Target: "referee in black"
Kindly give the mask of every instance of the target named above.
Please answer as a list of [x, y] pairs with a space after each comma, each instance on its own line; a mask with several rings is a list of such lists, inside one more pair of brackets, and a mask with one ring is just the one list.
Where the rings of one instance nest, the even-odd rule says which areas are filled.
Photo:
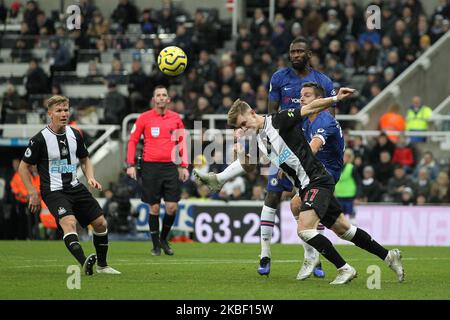
[[[77, 167], [79, 163], [91, 187], [101, 190], [101, 185], [94, 177], [93, 167], [82, 136], [78, 130], [68, 126], [69, 116], [69, 99], [63, 96], [55, 95], [48, 99], [46, 103], [50, 120], [50, 124], [30, 139], [29, 143], [19, 167], [19, 173], [29, 193], [29, 207], [31, 212], [36, 214], [40, 212], [40, 201], [39, 192], [32, 186], [29, 167], [36, 165], [41, 179], [40, 192], [43, 200], [63, 231], [66, 247], [82, 266], [86, 275], [93, 275], [94, 264], [98, 261], [96, 269], [98, 273], [113, 274], [120, 274], [120, 272], [107, 265], [108, 238], [107, 223], [103, 215], [101, 207], [84, 185], [79, 182], [76, 175]], [[80, 244], [76, 230], [77, 221], [83, 228], [91, 224], [94, 230], [93, 242], [97, 253], [86, 257]]]

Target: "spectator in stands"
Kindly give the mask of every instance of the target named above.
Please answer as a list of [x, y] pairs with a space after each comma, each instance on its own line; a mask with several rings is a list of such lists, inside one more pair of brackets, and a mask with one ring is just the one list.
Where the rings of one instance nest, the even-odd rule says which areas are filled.
[[414, 171], [413, 176], [417, 178], [418, 176], [418, 172], [423, 168], [427, 169], [428, 173], [430, 179], [434, 181], [437, 177], [440, 169], [438, 164], [433, 155], [430, 151], [425, 151], [422, 157], [422, 158], [416, 167]]
[[0, 23], [5, 23], [7, 17], [8, 11], [5, 5], [4, 0], [0, 0]]
[[103, 122], [107, 124], [121, 124], [122, 120], [126, 113], [126, 100], [124, 96], [119, 92], [118, 92], [116, 83], [113, 81], [108, 81], [108, 92], [105, 97], [102, 101], [102, 106], [104, 110], [104, 114], [105, 114]]
[[102, 73], [102, 71], [98, 65], [96, 61], [90, 61], [88, 65], [88, 72], [87, 76], [83, 79], [82, 83], [85, 84], [102, 84], [104, 83], [104, 79]]
[[351, 1], [350, 3], [346, 4], [345, 7], [345, 19], [343, 20], [342, 31], [343, 36], [351, 36], [355, 38], [357, 38], [357, 37], [363, 28], [364, 22], [360, 15], [357, 12], [355, 6]]
[[389, 152], [385, 150], [379, 154], [378, 162], [374, 165], [374, 169], [376, 173], [375, 176], [376, 180], [378, 180], [381, 184], [382, 185], [387, 185], [389, 180], [392, 176], [394, 171], [394, 166], [391, 162], [391, 156]]
[[431, 45], [431, 39], [428, 35], [424, 34], [426, 35], [422, 35], [419, 40], [419, 48], [417, 53], [417, 57], [418, 57], [424, 53]]
[[450, 5], [448, 0], [439, 0], [439, 4], [436, 8], [433, 14], [433, 16], [439, 14], [443, 16], [447, 19], [450, 19]]
[[271, 25], [267, 18], [266, 17], [262, 8], [255, 8], [254, 14], [252, 22], [250, 26], [250, 34], [254, 35], [258, 35], [261, 27], [264, 26], [269, 30], [269, 33], [271, 33], [272, 29]]
[[43, 69], [38, 65], [38, 60], [33, 58], [30, 61], [29, 67], [25, 76], [25, 81], [26, 95], [28, 99], [31, 95], [35, 95], [40, 94], [40, 95], [49, 93], [49, 79], [47, 75]]
[[408, 66], [414, 62], [416, 58], [417, 48], [413, 42], [412, 34], [406, 33], [403, 38], [402, 40], [402, 44], [399, 49], [399, 54], [400, 60], [404, 61], [406, 62], [406, 66]]
[[[86, 125], [96, 125], [100, 123], [96, 108], [95, 106], [91, 105], [86, 102], [81, 103], [77, 109], [76, 116], [76, 120], [77, 124]], [[98, 130], [83, 130], [84, 136], [83, 136], [85, 140], [87, 145], [90, 145], [96, 137]], [[106, 112], [110, 112], [109, 111], [105, 109]], [[108, 114], [106, 117], [110, 117]]]
[[391, 30], [390, 36], [392, 40], [393, 45], [398, 48], [402, 45], [402, 39], [406, 32], [406, 25], [404, 21], [400, 19], [396, 20], [395, 25], [393, 29], [389, 29]]
[[40, 11], [37, 15], [37, 27], [39, 31], [39, 34], [51, 35], [55, 34], [55, 29], [53, 20], [47, 18], [46, 14], [44, 11]]
[[210, 104], [208, 100], [204, 96], [200, 96], [198, 99], [197, 103], [194, 107], [192, 114], [187, 117], [192, 121], [201, 120], [203, 114], [210, 114], [214, 113], [214, 109]]
[[31, 34], [37, 35], [39, 31], [37, 23], [37, 17], [40, 10], [36, 1], [30, 0], [26, 3], [25, 11], [23, 13], [23, 21], [27, 24]]
[[119, 3], [113, 12], [111, 16], [111, 20], [116, 23], [120, 24], [125, 31], [129, 24], [134, 24], [138, 23], [138, 10], [135, 5], [128, 0], [119, 0]]
[[[379, 120], [379, 129], [382, 131], [405, 131], [405, 121], [404, 117], [400, 113], [400, 106], [397, 104], [391, 104], [388, 109], [387, 112], [382, 115]], [[392, 142], [396, 143], [398, 140], [398, 135], [394, 134], [387, 135]]]
[[387, 68], [389, 67], [393, 69], [395, 73], [396, 77], [397, 76], [405, 69], [405, 65], [403, 61], [401, 61], [397, 52], [398, 51], [391, 51], [388, 53], [387, 60], [387, 64], [383, 66], [385, 67], [383, 68]]
[[194, 16], [193, 43], [196, 54], [202, 50], [206, 50], [209, 52], [214, 52], [218, 45], [217, 40], [217, 35], [215, 30], [213, 26], [208, 19], [205, 13], [201, 10], [197, 10]]
[[381, 41], [381, 37], [380, 34], [377, 29], [369, 29], [366, 24], [366, 26], [365, 31], [359, 34], [358, 41], [361, 47], [363, 47], [365, 42], [367, 41], [371, 42], [374, 46], [379, 46]]
[[337, 10], [333, 9], [329, 9], [327, 13], [327, 20], [322, 23], [318, 31], [318, 35], [319, 39], [325, 39], [326, 36], [329, 35], [330, 31], [334, 31], [335, 29], [339, 33], [342, 24], [339, 18], [338, 19], [338, 14]]
[[142, 69], [142, 65], [140, 61], [134, 60], [132, 63], [132, 71], [129, 75], [128, 80], [128, 89], [130, 104], [131, 109], [130, 112], [140, 113], [144, 111], [147, 107], [147, 102], [150, 98], [149, 95], [150, 89], [148, 85], [148, 78]]
[[25, 111], [27, 108], [27, 104], [20, 96], [17, 92], [14, 86], [10, 83], [6, 84], [6, 89], [3, 95], [1, 110], [0, 119], [0, 123], [11, 122], [16, 122], [16, 117], [19, 111]]
[[54, 73], [58, 71], [66, 71], [70, 68], [71, 60], [71, 54], [65, 46], [61, 45], [59, 39], [55, 38], [50, 41], [50, 47], [47, 52], [46, 56], [49, 62], [51, 78], [53, 79]]
[[158, 24], [160, 28], [160, 33], [175, 33], [176, 29], [176, 17], [171, 6], [164, 5], [160, 12], [158, 14]]
[[441, 171], [438, 175], [435, 182], [434, 181], [431, 187], [429, 202], [432, 203], [446, 203], [446, 204], [450, 203], [450, 185], [449, 178], [448, 174], [444, 171]]
[[90, 37], [98, 38], [109, 33], [109, 24], [107, 20], [103, 17], [102, 13], [98, 10], [96, 10], [93, 14], [93, 18], [89, 25], [87, 33]]
[[175, 35], [176, 35], [175, 39], [174, 40], [174, 45], [179, 47], [182, 48], [188, 57], [192, 55], [193, 54], [192, 49], [192, 38], [187, 32], [186, 26], [183, 24], [179, 24], [177, 27]]
[[[406, 130], [414, 132], [427, 131], [428, 127], [429, 118], [431, 117], [432, 113], [432, 109], [428, 106], [424, 105], [422, 102], [421, 97], [415, 95], [412, 99], [412, 103], [409, 108], [406, 115]], [[426, 141], [426, 137], [414, 136], [411, 139], [411, 143], [424, 142]]]
[[10, 10], [8, 11], [9, 15], [10, 20], [14, 20], [18, 19], [22, 5], [20, 1], [21, 0], [13, 0], [10, 6]]
[[372, 85], [377, 84], [380, 82], [378, 75], [378, 73], [376, 67], [372, 66], [367, 70], [368, 75], [366, 81], [363, 86], [361, 90], [361, 94], [368, 99], [371, 95], [371, 91], [370, 89]]
[[346, 51], [345, 49], [344, 65], [346, 68], [350, 68], [356, 71], [360, 68], [361, 64], [361, 57], [358, 43], [352, 38], [350, 39], [345, 44]]
[[387, 151], [388, 152], [390, 156], [389, 161], [390, 161], [394, 152], [395, 148], [394, 142], [393, 144], [388, 138], [386, 134], [387, 133], [382, 132], [376, 139], [376, 143], [372, 149], [371, 153], [371, 157], [372, 161], [377, 161], [380, 159], [380, 155], [383, 151]]
[[354, 158], [354, 152], [350, 149], [346, 149], [344, 153], [344, 166], [339, 180], [335, 187], [335, 195], [343, 210], [343, 213], [347, 215], [353, 220], [355, 216], [354, 205], [354, 199], [359, 195], [360, 178], [353, 164]]
[[22, 63], [30, 61], [32, 57], [32, 53], [31, 51], [32, 47], [26, 47], [31, 43], [22, 38], [19, 38], [16, 42], [13, 49], [12, 48], [10, 56], [11, 58], [11, 62], [16, 63]]
[[200, 52], [198, 61], [194, 67], [197, 71], [198, 76], [200, 81], [203, 83], [210, 80], [215, 81], [217, 82], [218, 68], [215, 62], [210, 58], [210, 53], [209, 55], [208, 51], [203, 49]]
[[393, 46], [391, 37], [389, 35], [385, 35], [382, 37], [381, 46], [378, 52], [377, 65], [377, 69], [382, 70], [388, 63], [388, 56], [391, 51], [397, 50], [397, 48]]
[[388, 180], [388, 194], [390, 198], [390, 201], [398, 203], [402, 202], [402, 194], [405, 190], [405, 188], [413, 185], [412, 181], [406, 174], [405, 170], [402, 165], [396, 164], [394, 171], [394, 176]]
[[157, 21], [153, 18], [152, 14], [152, 10], [151, 8], [147, 8], [142, 11], [142, 15], [140, 23], [141, 25], [141, 30], [143, 34], [156, 34], [158, 30], [158, 26]]
[[413, 188], [416, 194], [418, 195], [422, 195], [425, 197], [425, 201], [427, 201], [430, 195], [431, 186], [432, 182], [429, 178], [429, 174], [427, 168], [423, 167], [418, 171], [418, 176], [414, 181]]
[[415, 202], [414, 190], [413, 189], [409, 187], [405, 187], [402, 192], [401, 197], [401, 201], [402, 205], [406, 205], [409, 206], [417, 204]]
[[402, 165], [405, 170], [408, 174], [412, 173], [416, 160], [416, 150], [414, 146], [410, 144], [404, 134], [399, 135], [395, 150], [393, 156], [392, 163]]
[[370, 155], [370, 151], [366, 145], [364, 144], [361, 136], [355, 136], [353, 140], [353, 144], [351, 145], [351, 149], [352, 149], [354, 153], [355, 159], [356, 161], [356, 157], [361, 157], [362, 162], [362, 166], [366, 166], [368, 164]]
[[361, 192], [359, 200], [364, 203], [371, 202], [379, 202], [382, 200], [383, 188], [378, 181], [374, 179], [374, 170], [372, 166], [366, 166], [363, 170], [363, 177], [361, 185]]
[[122, 84], [126, 81], [125, 72], [121, 60], [114, 58], [111, 64], [111, 72], [104, 78], [109, 82], [113, 82], [117, 84]]
[[433, 43], [437, 41], [445, 32], [444, 27], [444, 19], [442, 15], [438, 14], [434, 16], [433, 23], [430, 29], [430, 33], [429, 34]]
[[285, 24], [281, 23], [279, 23], [274, 25], [274, 29], [272, 35], [271, 44], [275, 50], [277, 55], [281, 55], [285, 52], [287, 47], [288, 47], [291, 40], [287, 31], [286, 28]]
[[382, 78], [383, 83], [383, 87], [385, 87], [387, 86], [394, 80], [395, 76], [395, 71], [391, 68], [389, 67], [385, 69], [383, 73], [383, 80]]

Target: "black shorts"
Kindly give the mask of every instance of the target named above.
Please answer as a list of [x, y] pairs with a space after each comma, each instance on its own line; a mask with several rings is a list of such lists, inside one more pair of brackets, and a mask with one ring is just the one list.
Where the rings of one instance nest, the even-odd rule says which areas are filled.
[[49, 210], [59, 224], [59, 219], [69, 215], [74, 215], [77, 220], [83, 228], [90, 224], [93, 221], [103, 214], [102, 209], [97, 201], [82, 183], [81, 184], [69, 190], [60, 190], [51, 192], [44, 195], [42, 197]]
[[339, 216], [343, 211], [339, 203], [333, 194], [333, 188], [319, 187], [307, 187], [301, 191], [300, 196], [302, 200], [302, 204], [300, 212], [309, 210], [314, 209], [316, 213], [320, 218], [321, 223], [326, 227], [329, 228], [334, 224]]
[[151, 205], [160, 203], [162, 197], [165, 202], [179, 202], [181, 195], [181, 183], [179, 180], [179, 176], [177, 166], [172, 163], [143, 162], [141, 172], [143, 188], [142, 197], [142, 201]]

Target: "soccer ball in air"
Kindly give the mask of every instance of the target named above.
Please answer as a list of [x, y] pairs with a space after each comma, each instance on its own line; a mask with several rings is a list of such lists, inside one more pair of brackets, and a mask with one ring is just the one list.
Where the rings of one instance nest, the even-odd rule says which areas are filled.
[[160, 53], [158, 59], [158, 65], [160, 70], [165, 74], [171, 76], [175, 76], [179, 75], [185, 71], [187, 64], [187, 57], [185, 53], [181, 48], [174, 46], [170, 46], [163, 49]]

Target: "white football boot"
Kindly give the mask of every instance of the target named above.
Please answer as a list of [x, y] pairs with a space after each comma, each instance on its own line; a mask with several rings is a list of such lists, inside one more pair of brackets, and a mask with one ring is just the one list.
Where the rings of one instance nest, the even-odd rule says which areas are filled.
[[391, 249], [393, 250], [389, 250], [387, 257], [385, 259], [386, 264], [396, 273], [399, 282], [403, 282], [405, 277], [404, 269], [403, 268], [401, 258], [402, 258], [401, 253], [399, 249]]
[[213, 192], [218, 192], [222, 189], [223, 183], [218, 182], [217, 176], [216, 174], [212, 172], [206, 173], [202, 173], [195, 169], [193, 169], [193, 174], [199, 184], [204, 184], [209, 187], [209, 189]]
[[108, 274], [113, 274], [115, 275], [120, 274], [122, 273], [109, 266], [101, 267], [99, 266], [98, 265], [96, 269], [97, 273]]
[[357, 277], [357, 273], [355, 269], [351, 266], [347, 264], [342, 267], [338, 269], [338, 273], [335, 279], [329, 284], [334, 285], [338, 285], [345, 284], [349, 282], [353, 279]]
[[304, 280], [311, 276], [313, 272], [315, 267], [320, 263], [320, 256], [319, 254], [315, 254], [314, 258], [310, 258], [310, 257], [304, 259], [303, 263], [300, 270], [299, 271], [296, 278], [298, 280]]

